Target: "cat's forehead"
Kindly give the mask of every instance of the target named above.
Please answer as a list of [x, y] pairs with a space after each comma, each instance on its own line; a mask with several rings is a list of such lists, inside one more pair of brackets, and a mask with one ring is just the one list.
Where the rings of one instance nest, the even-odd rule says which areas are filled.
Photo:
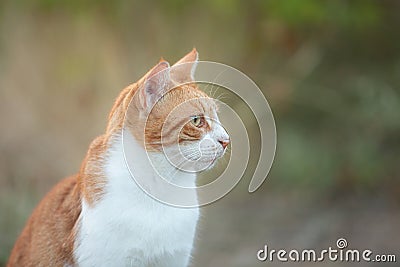
[[175, 107], [177, 107], [183, 111], [181, 112], [190, 111], [195, 111], [202, 114], [212, 116], [216, 113], [217, 107], [215, 100], [207, 95], [207, 94], [199, 89], [195, 86], [191, 85], [185, 85], [174, 89], [170, 91], [169, 96], [166, 100], [174, 102]]

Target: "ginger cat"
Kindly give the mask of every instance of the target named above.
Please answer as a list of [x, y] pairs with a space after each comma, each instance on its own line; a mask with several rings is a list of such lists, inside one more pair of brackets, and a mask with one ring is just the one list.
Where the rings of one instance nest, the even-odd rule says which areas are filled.
[[[119, 95], [110, 113], [105, 134], [98, 137], [92, 142], [78, 174], [63, 180], [50, 191], [35, 209], [18, 239], [9, 258], [8, 266], [162, 266], [177, 267], [189, 265], [199, 213], [198, 208], [182, 208], [166, 205], [147, 195], [133, 180], [125, 162], [121, 134], [122, 130], [129, 132], [124, 149], [130, 149], [140, 157], [146, 157], [146, 151], [158, 158], [157, 164], [166, 176], [173, 174], [170, 178], [183, 181], [187, 185], [195, 185], [196, 173], [181, 171], [164, 158], [160, 143], [171, 148], [181, 146], [185, 148], [181, 150], [185, 157], [191, 158], [200, 147], [200, 142], [206, 138], [213, 141], [215, 145], [202, 147], [202, 161], [214, 163], [215, 157], [221, 157], [229, 143], [229, 136], [218, 122], [216, 102], [192, 83], [178, 86], [167, 92], [168, 85], [192, 81], [198, 58], [198, 52], [194, 49], [170, 68], [169, 62], [162, 60], [137, 82], [126, 87]], [[161, 129], [167, 116], [174, 108], [188, 100], [191, 104], [178, 110], [179, 116], [167, 125], [169, 133], [161, 139]], [[153, 179], [157, 174], [154, 169], [147, 169], [140, 172], [147, 179]], [[172, 68], [182, 63], [186, 63], [177, 68]], [[138, 166], [142, 166], [140, 162], [134, 162]]]

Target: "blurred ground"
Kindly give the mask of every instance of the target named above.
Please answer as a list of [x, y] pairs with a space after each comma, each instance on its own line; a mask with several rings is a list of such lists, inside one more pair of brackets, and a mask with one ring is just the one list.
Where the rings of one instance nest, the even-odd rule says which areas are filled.
[[[255, 194], [247, 195], [248, 176], [227, 198], [205, 208], [193, 261], [195, 266], [263, 266], [255, 260], [255, 254], [265, 243], [277, 248], [325, 248], [345, 236], [352, 247], [373, 249], [381, 253], [399, 253], [400, 131], [400, 37], [398, 28], [400, 5], [398, 1], [231, 1], [137, 1], [76, 1], [26, 0], [0, 2], [0, 139], [0, 266], [5, 263], [14, 242], [31, 211], [47, 191], [61, 178], [76, 172], [91, 140], [103, 132], [108, 112], [120, 89], [139, 78], [162, 56], [172, 62], [196, 46], [201, 59], [225, 63], [243, 71], [259, 85], [271, 105], [276, 119], [278, 142], [276, 158], [267, 182]], [[341, 266], [327, 262], [324, 266]]]
[[[398, 204], [387, 200], [384, 196], [375, 196], [371, 197], [356, 195], [333, 199], [317, 192], [280, 191], [270, 188], [263, 190], [264, 195], [245, 196], [239, 197], [239, 188], [221, 201], [204, 209], [202, 219], [199, 228], [199, 237], [193, 260], [193, 266], [233, 266], [237, 267], [250, 266], [365, 266], [366, 262], [332, 262], [327, 259], [321, 262], [293, 262], [279, 263], [276, 259], [272, 262], [259, 262], [255, 254], [267, 244], [270, 250], [284, 249], [288, 251], [292, 250], [315, 249], [317, 252], [330, 247], [336, 250], [336, 239], [345, 238], [348, 243], [348, 249], [357, 249], [361, 251], [369, 248], [374, 254], [398, 254], [399, 241], [397, 237], [399, 233], [398, 226], [400, 222], [400, 217]], [[368, 263], [368, 266], [398, 266], [398, 255], [396, 263]], [[240, 189], [245, 191], [247, 184]]]

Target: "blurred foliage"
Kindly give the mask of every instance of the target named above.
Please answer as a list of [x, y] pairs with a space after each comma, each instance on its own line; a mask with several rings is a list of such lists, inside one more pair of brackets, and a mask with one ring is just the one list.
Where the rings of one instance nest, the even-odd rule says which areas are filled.
[[[46, 28], [46, 21], [75, 24], [77, 28], [88, 27], [88, 31], [102, 20], [98, 27], [104, 27], [104, 32], [113, 32], [110, 38], [116, 38], [124, 50], [130, 49], [125, 45], [133, 41], [149, 45], [148, 49], [168, 51], [164, 54], [180, 55], [194, 45], [215, 61], [223, 60], [244, 70], [258, 82], [269, 99], [276, 116], [279, 140], [277, 158], [273, 171], [277, 183], [290, 184], [320, 184], [327, 186], [346, 184], [372, 187], [383, 181], [391, 181], [399, 175], [397, 159], [400, 149], [398, 140], [400, 125], [399, 87], [400, 83], [399, 45], [400, 41], [398, 27], [400, 20], [398, 14], [400, 6], [399, 1], [356, 0], [352, 1], [338, 0], [268, 1], [210, 0], [189, 2], [181, 0], [160, 1], [50, 0], [1, 1], [2, 16], [17, 14], [30, 17]], [[61, 60], [63, 64], [59, 67], [60, 79], [71, 77], [82, 80], [88, 74], [86, 70], [93, 68], [95, 63], [83, 62], [70, 51], [71, 56]]]
[[[400, 127], [399, 90], [400, 79], [398, 15], [400, 5], [398, 1], [344, 0], [265, 1], [213, 0], [187, 2], [182, 0], [161, 1], [49, 0], [1, 1], [2, 15], [15, 14], [33, 16], [33, 20], [56, 21], [60, 18], [65, 18], [69, 21], [93, 20], [94, 25], [100, 20], [105, 20], [99, 27], [105, 26], [105, 31], [115, 31], [111, 38], [120, 38], [120, 43], [128, 43], [139, 38], [139, 42], [151, 45], [153, 49], [165, 46], [163, 50], [178, 54], [194, 45], [206, 47], [205, 51], [241, 68], [251, 75], [263, 88], [276, 114], [279, 140], [277, 159], [274, 175], [298, 182], [316, 183], [315, 177], [323, 177], [317, 181], [329, 186], [341, 180], [337, 178], [346, 176], [346, 180], [356, 183], [360, 180], [371, 186], [386, 179], [392, 179], [399, 174], [396, 162], [400, 148], [397, 139]], [[86, 75], [85, 70], [92, 67], [91, 63], [81, 63], [78, 59], [68, 58], [59, 71], [73, 76]], [[191, 19], [196, 31], [192, 33], [186, 24]], [[219, 41], [212, 44], [213, 38]], [[222, 43], [224, 37], [230, 38]], [[219, 33], [221, 39], [215, 38]], [[209, 39], [204, 41], [208, 33]], [[183, 43], [174, 45], [176, 41]]]
[[[399, 156], [400, 152], [400, 1], [380, 0], [302, 0], [264, 1], [214, 0], [194, 1], [172, 0], [131, 1], [81, 0], [2, 0], [0, 6], [0, 96], [4, 103], [0, 108], [1, 125], [11, 125], [1, 130], [0, 191], [3, 197], [1, 209], [16, 218], [17, 224], [10, 236], [15, 236], [35, 204], [32, 198], [37, 199], [63, 176], [76, 172], [90, 140], [104, 129], [106, 115], [119, 89], [140, 77], [162, 55], [174, 61], [196, 45], [202, 59], [222, 62], [240, 69], [256, 81], [268, 99], [276, 119], [278, 141], [276, 158], [266, 187], [315, 191], [335, 195], [374, 192], [398, 199], [400, 184]], [[26, 194], [27, 188], [33, 193], [20, 201], [20, 206], [13, 211], [15, 197], [6, 196]], [[11, 237], [4, 239], [6, 250], [0, 258], [3, 262], [13, 241]], [[0, 223], [8, 226], [14, 221], [1, 216]]]

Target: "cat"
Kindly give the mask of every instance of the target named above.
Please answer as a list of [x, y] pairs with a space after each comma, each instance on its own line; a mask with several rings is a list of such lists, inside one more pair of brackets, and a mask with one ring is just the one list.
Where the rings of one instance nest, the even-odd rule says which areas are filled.
[[[77, 174], [63, 180], [52, 189], [37, 206], [16, 242], [10, 256], [7, 266], [162, 266], [176, 267], [186, 266], [190, 264], [199, 212], [199, 208], [181, 208], [162, 203], [147, 194], [132, 178], [124, 158], [124, 148], [137, 155], [133, 163], [139, 170], [137, 174], [146, 179], [153, 179], [159, 174], [143, 162], [147, 155], [157, 161], [157, 170], [170, 181], [181, 182], [188, 186], [195, 186], [196, 172], [183, 171], [176, 165], [168, 161], [163, 148], [181, 152], [188, 162], [207, 162], [211, 168], [216, 159], [223, 155], [230, 141], [229, 136], [219, 122], [216, 102], [193, 83], [193, 77], [198, 61], [198, 52], [194, 49], [172, 66], [163, 59], [138, 81], [125, 88], [116, 99], [109, 116], [105, 134], [98, 137], [92, 142]], [[199, 146], [205, 140], [210, 140], [213, 145]], [[173, 111], [175, 115], [171, 121], [166, 119]], [[163, 126], [169, 132], [162, 137]], [[169, 91], [170, 85], [179, 85]], [[122, 132], [126, 133], [122, 143]], [[191, 198], [197, 199], [197, 194]]]

